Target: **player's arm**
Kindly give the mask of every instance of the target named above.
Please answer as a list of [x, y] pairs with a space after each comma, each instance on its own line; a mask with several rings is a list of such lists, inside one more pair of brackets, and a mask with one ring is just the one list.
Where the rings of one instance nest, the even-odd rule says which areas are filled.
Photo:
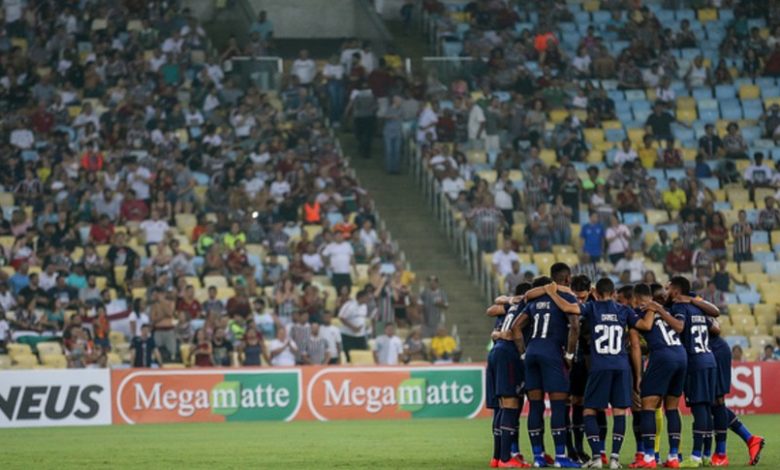
[[720, 309], [713, 304], [699, 297], [694, 297], [681, 295], [673, 299], [677, 302], [682, 303], [690, 303], [695, 306], [699, 308], [704, 313], [709, 316], [714, 317], [718, 317], [720, 314]]
[[505, 309], [503, 304], [498, 304], [498, 303], [489, 307], [486, 311], [486, 315], [489, 317], [494, 317], [499, 316], [505, 313]]
[[568, 314], [567, 317], [569, 324], [567, 346], [565, 360], [570, 364], [578, 343], [580, 331], [580, 323], [578, 315], [574, 314]]
[[564, 313], [572, 315], [580, 315], [580, 308], [579, 304], [575, 303], [571, 303], [562, 298], [558, 293], [558, 291], [553, 291], [548, 294], [554, 302]]
[[652, 327], [655, 314], [654, 310], [648, 308], [643, 311], [644, 315], [635, 323], [635, 328], [642, 331], [649, 331]]
[[527, 315], [522, 315], [514, 324], [511, 330], [512, 330], [513, 341], [519, 354], [522, 356], [525, 352], [525, 345], [523, 336], [522, 332], [524, 325], [520, 323], [523, 320], [527, 320]]
[[721, 333], [721, 329], [718, 321], [713, 319], [710, 324], [709, 327], [709, 333], [712, 335], [718, 335], [718, 337]]
[[660, 315], [662, 320], [664, 320], [674, 331], [678, 333], [682, 333], [684, 326], [684, 321], [679, 319], [667, 312], [665, 308], [659, 304], [655, 302], [651, 302], [651, 305], [654, 311]]
[[634, 327], [629, 330], [630, 361], [634, 375], [634, 387], [638, 392], [641, 379], [642, 371], [642, 359], [640, 338], [640, 334]]

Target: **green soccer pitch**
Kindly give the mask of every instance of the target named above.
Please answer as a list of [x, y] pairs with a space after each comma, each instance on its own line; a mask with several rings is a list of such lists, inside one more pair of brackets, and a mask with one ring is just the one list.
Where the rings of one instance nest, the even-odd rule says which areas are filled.
[[[145, 469], [172, 468], [263, 468], [286, 469], [313, 468], [474, 469], [487, 468], [493, 450], [489, 419], [474, 420], [442, 420], [262, 423], [218, 423], [19, 429], [0, 429], [0, 467], [4, 469], [121, 468]], [[768, 441], [758, 468], [780, 469], [780, 415], [744, 416], [743, 421], [753, 433], [764, 436]], [[747, 468], [747, 448], [734, 433], [729, 433], [730, 468]], [[630, 425], [621, 456], [624, 467], [632, 460], [634, 446]], [[684, 419], [683, 452], [690, 446], [690, 419]], [[523, 419], [522, 426], [523, 440], [521, 444], [527, 456], [528, 442]]]

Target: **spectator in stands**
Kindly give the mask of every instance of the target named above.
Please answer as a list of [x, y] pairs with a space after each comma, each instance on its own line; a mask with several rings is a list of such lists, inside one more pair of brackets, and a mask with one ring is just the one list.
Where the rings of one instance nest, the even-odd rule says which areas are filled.
[[328, 268], [331, 273], [331, 280], [334, 287], [338, 292], [343, 286], [352, 287], [351, 272], [355, 264], [354, 253], [354, 249], [340, 232], [335, 234], [335, 239], [323, 248], [322, 255], [326, 260]]
[[458, 359], [457, 344], [455, 340], [452, 336], [448, 335], [445, 327], [441, 326], [437, 330], [435, 335], [431, 341], [431, 355], [434, 363], [446, 363], [457, 362]]
[[605, 233], [605, 240], [607, 244], [607, 255], [611, 263], [616, 264], [626, 255], [626, 251], [629, 250], [631, 233], [627, 226], [619, 221], [616, 215], [610, 216], [610, 224]]
[[502, 249], [496, 251], [493, 255], [492, 261], [494, 272], [501, 276], [507, 276], [512, 272], [514, 263], [519, 261], [518, 254], [512, 248], [511, 240], [506, 239], [503, 244]]
[[692, 254], [690, 250], [685, 247], [682, 239], [676, 238], [673, 243], [672, 248], [666, 256], [665, 265], [665, 270], [669, 276], [689, 274], [692, 270]]
[[341, 333], [339, 329], [331, 324], [333, 315], [328, 309], [323, 313], [322, 322], [319, 329], [319, 333], [325, 340], [327, 344], [328, 364], [341, 364], [342, 340]]
[[762, 362], [773, 361], [778, 360], [774, 353], [776, 348], [771, 344], [766, 344], [763, 349], [762, 353], [758, 360]]
[[684, 190], [679, 187], [675, 178], [669, 178], [669, 186], [667, 190], [663, 192], [663, 201], [667, 210], [670, 211], [678, 211], [686, 205], [687, 201], [687, 196]]
[[442, 323], [442, 315], [449, 307], [447, 295], [439, 286], [439, 280], [437, 276], [430, 276], [428, 279], [428, 286], [420, 293], [418, 302], [422, 309], [422, 315], [423, 319], [421, 332], [424, 338], [432, 337]]
[[737, 123], [732, 122], [727, 125], [727, 134], [723, 139], [723, 144], [725, 151], [725, 157], [729, 159], [744, 159], [749, 157], [747, 153], [748, 147], [740, 131]]
[[713, 280], [708, 280], [705, 287], [697, 293], [704, 300], [711, 303], [719, 308], [723, 313], [728, 312], [728, 304], [725, 296], [723, 292], [719, 290]]
[[466, 215], [466, 219], [474, 231], [480, 249], [485, 252], [492, 252], [496, 250], [496, 241], [498, 232], [503, 228], [505, 222], [501, 211], [494, 207], [492, 203], [492, 198], [486, 195], [481, 198], [478, 206], [473, 209]]
[[606, 233], [606, 228], [599, 221], [598, 215], [595, 211], [591, 211], [589, 221], [581, 227], [580, 236], [582, 243], [581, 250], [588, 254], [592, 262], [597, 263], [600, 261], [603, 253]]
[[613, 274], [619, 275], [625, 272], [629, 272], [629, 283], [634, 284], [642, 281], [645, 273], [645, 266], [643, 260], [634, 258], [633, 253], [629, 248], [624, 252], [624, 257], [619, 260], [614, 266], [613, 270]]
[[256, 21], [251, 24], [249, 31], [250, 34], [256, 33], [259, 34], [260, 38], [265, 41], [270, 39], [273, 37], [274, 29], [273, 22], [267, 18], [267, 14], [264, 10], [259, 13]]
[[367, 306], [368, 298], [368, 292], [361, 290], [356, 295], [356, 299], [350, 299], [342, 305], [339, 311], [338, 316], [342, 324], [341, 331], [342, 346], [347, 359], [350, 360], [350, 351], [354, 349], [367, 350], [368, 346], [366, 337], [369, 325], [368, 310]]
[[626, 138], [621, 142], [621, 148], [616, 151], [614, 158], [614, 164], [617, 166], [622, 166], [626, 162], [631, 161], [635, 161], [638, 157], [637, 152], [631, 147], [631, 143], [630, 139]]
[[653, 111], [647, 118], [645, 125], [646, 132], [658, 141], [663, 141], [674, 140], [674, 138], [671, 127], [672, 123], [677, 122], [675, 118], [668, 112], [664, 108], [663, 104], [657, 101], [654, 106]]
[[753, 227], [751, 223], [747, 221], [747, 215], [745, 210], [740, 210], [738, 213], [738, 221], [731, 226], [731, 234], [734, 240], [734, 262], [751, 261], [753, 258], [751, 246], [751, 240], [753, 231]]
[[404, 346], [402, 340], [396, 335], [394, 323], [387, 323], [384, 328], [384, 334], [377, 337], [375, 343], [373, 354], [375, 363], [381, 365], [397, 365], [403, 362]]
[[521, 266], [519, 260], [513, 260], [511, 266], [511, 271], [505, 275], [504, 282], [504, 292], [514, 292], [516, 286], [524, 281], [524, 275], [521, 271]]
[[714, 125], [710, 124], [705, 124], [705, 135], [700, 138], [698, 146], [699, 151], [707, 160], [723, 157], [725, 152], [722, 140], [716, 133]]
[[743, 355], [743, 351], [742, 347], [738, 344], [735, 344], [732, 348], [732, 363], [739, 363], [744, 362]]
[[286, 329], [280, 327], [277, 331], [277, 336], [269, 343], [270, 358], [271, 356], [270, 364], [277, 367], [282, 366], [294, 366], [296, 363], [296, 355], [298, 351], [298, 346], [292, 339], [288, 337]]
[[751, 195], [751, 201], [753, 198], [755, 188], [767, 187], [771, 187], [774, 180], [774, 169], [764, 164], [764, 156], [762, 152], [756, 152], [754, 155], [754, 162], [745, 169], [743, 176], [744, 181], [746, 186], [749, 190]]
[[161, 355], [151, 334], [151, 328], [148, 323], [140, 326], [140, 335], [133, 338], [130, 346], [131, 354], [130, 364], [134, 367], [145, 368], [151, 367], [155, 361], [158, 366], [163, 363]]
[[682, 155], [679, 149], [675, 148], [673, 139], [668, 139], [666, 142], [666, 146], [660, 154], [659, 159], [656, 165], [659, 168], [683, 168], [683, 162]]
[[771, 105], [770, 109], [761, 115], [759, 121], [762, 125], [764, 131], [763, 133], [763, 137], [776, 140], [780, 137], [780, 104], [775, 103]]
[[780, 228], [780, 209], [776, 205], [776, 200], [770, 196], [764, 198], [765, 207], [759, 212], [758, 221], [758, 228], [770, 232], [779, 228]]
[[358, 143], [359, 153], [361, 157], [367, 159], [371, 157], [371, 148], [375, 130], [376, 120], [376, 115], [378, 108], [377, 100], [372, 91], [365, 80], [358, 82], [350, 95], [345, 114], [353, 116], [353, 129]]

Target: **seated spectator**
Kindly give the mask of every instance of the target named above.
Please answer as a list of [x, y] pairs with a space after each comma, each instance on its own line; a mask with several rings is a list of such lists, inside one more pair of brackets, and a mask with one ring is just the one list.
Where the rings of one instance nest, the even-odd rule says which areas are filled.
[[384, 334], [377, 337], [375, 343], [373, 354], [375, 363], [381, 365], [396, 365], [401, 364], [404, 360], [404, 348], [402, 340], [395, 334], [395, 325], [392, 323], [387, 323], [384, 328]]
[[723, 139], [723, 144], [725, 151], [725, 157], [729, 159], [744, 159], [748, 158], [748, 146], [740, 132], [738, 124], [734, 122], [730, 122], [727, 127], [727, 134]]
[[670, 177], [669, 182], [669, 188], [663, 192], [663, 201], [665, 206], [668, 211], [678, 211], [686, 205], [687, 201], [687, 197], [686, 192], [679, 188], [676, 179]]
[[455, 340], [452, 336], [448, 335], [445, 327], [441, 326], [437, 329], [435, 336], [431, 339], [431, 355], [434, 363], [457, 362], [458, 358], [457, 344]]
[[697, 293], [704, 300], [714, 305], [720, 309], [722, 313], [728, 313], [728, 305], [724, 293], [718, 289], [714, 281], [712, 280], [708, 280], [705, 287]]
[[683, 168], [683, 162], [682, 155], [679, 149], [675, 148], [673, 139], [666, 140], [666, 147], [661, 152], [656, 166], [660, 168]]
[[732, 363], [741, 363], [746, 361], [743, 358], [743, 351], [740, 345], [737, 344], [732, 347]]
[[777, 229], [780, 229], [780, 209], [776, 205], [776, 200], [772, 197], [768, 196], [764, 198], [765, 208], [759, 212], [758, 223], [758, 228], [770, 232]]
[[717, 134], [714, 125], [710, 124], [705, 124], [705, 135], [700, 138], [698, 145], [699, 152], [703, 155], [705, 159], [713, 159], [723, 157], [725, 152], [722, 139]]
[[671, 124], [677, 121], [669, 112], [665, 110], [663, 104], [657, 101], [654, 106], [653, 111], [647, 118], [645, 123], [645, 127], [647, 134], [651, 135], [653, 139], [661, 141], [675, 140], [671, 128]]
[[645, 271], [644, 260], [633, 258], [633, 252], [629, 249], [624, 252], [624, 257], [616, 263], [613, 269], [613, 274], [619, 275], [624, 272], [628, 272], [629, 276], [628, 283], [634, 284], [642, 281], [644, 276]]
[[685, 275], [692, 272], [692, 253], [684, 245], [682, 239], [676, 238], [673, 243], [672, 248], [667, 255], [665, 261], [665, 270], [669, 276], [680, 275]]
[[519, 261], [518, 254], [513, 250], [511, 240], [505, 240], [501, 250], [494, 252], [492, 259], [493, 268], [495, 273], [501, 276], [506, 276], [512, 272], [512, 264]]
[[751, 191], [755, 188], [760, 187], [770, 187], [775, 178], [774, 177], [775, 170], [764, 164], [764, 155], [760, 152], [756, 152], [754, 155], [754, 162], [744, 170], [743, 177], [745, 184]]
[[621, 148], [617, 150], [615, 154], [614, 161], [615, 166], [622, 166], [625, 162], [632, 161], [632, 162], [638, 158], [637, 152], [631, 147], [631, 143], [630, 139], [626, 138], [621, 142]]
[[296, 357], [298, 350], [298, 346], [288, 337], [286, 329], [280, 327], [277, 331], [277, 336], [270, 342], [269, 346], [270, 358], [271, 356], [270, 364], [277, 367], [282, 366], [294, 366], [296, 363]]

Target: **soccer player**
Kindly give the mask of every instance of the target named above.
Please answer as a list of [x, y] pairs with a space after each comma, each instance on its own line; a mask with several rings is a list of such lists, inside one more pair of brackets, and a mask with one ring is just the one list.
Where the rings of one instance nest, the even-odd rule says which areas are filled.
[[686, 352], [678, 335], [684, 329], [684, 322], [678, 320], [667, 312], [665, 308], [653, 300], [651, 289], [648, 285], [640, 284], [633, 289], [641, 319], [634, 324], [644, 337], [648, 347], [649, 359], [640, 382], [641, 417], [640, 422], [643, 447], [646, 451], [643, 460], [634, 464], [634, 468], [656, 468], [657, 464], [654, 453], [657, 426], [655, 419], [656, 410], [663, 399], [667, 421], [667, 431], [669, 438], [670, 453], [666, 466], [672, 468], [679, 468], [678, 458], [681, 427], [681, 422], [678, 407], [686, 375], [688, 361]]
[[713, 420], [710, 407], [715, 400], [717, 373], [715, 359], [709, 347], [709, 329], [706, 316], [701, 309], [693, 304], [676, 300], [681, 296], [687, 296], [691, 289], [690, 282], [685, 277], [675, 276], [670, 281], [668, 289], [669, 296], [672, 301], [670, 312], [676, 319], [685, 324], [680, 337], [688, 357], [688, 366], [684, 384], [686, 405], [690, 407], [693, 415], [693, 444], [691, 457], [680, 463], [680, 468], [698, 468], [703, 466], [703, 458], [704, 439], [713, 432]]
[[[584, 400], [584, 413], [586, 435], [592, 451], [593, 458], [586, 464], [586, 468], [602, 468], [603, 464], [601, 457], [605, 452], [596, 416], [597, 411], [612, 407], [613, 421], [612, 451], [609, 461], [609, 468], [616, 469], [621, 468], [619, 458], [626, 427], [626, 411], [631, 405], [631, 396], [633, 379], [624, 340], [629, 328], [633, 328], [638, 319], [633, 310], [614, 301], [615, 293], [614, 283], [609, 278], [602, 278], [596, 284], [596, 300], [588, 303], [581, 308], [581, 317], [590, 334], [591, 342], [590, 366]], [[630, 342], [632, 362], [638, 363], [634, 368], [639, 373], [639, 363], [642, 359], [637, 337]]]
[[[488, 366], [486, 377], [487, 406], [494, 409], [493, 431], [494, 435], [494, 455], [491, 461], [491, 467], [511, 468], [516, 467], [522, 468], [530, 466], [519, 452], [519, 436], [517, 430], [519, 426], [519, 413], [523, 405], [524, 392], [522, 374], [525, 368], [520, 358], [519, 377], [517, 368], [513, 366], [515, 359], [514, 354], [507, 354], [507, 348], [520, 352], [513, 342], [530, 335], [530, 328], [521, 329], [517, 321], [519, 314], [526, 305], [526, 300], [548, 295], [564, 311], [575, 313], [579, 311], [576, 304], [567, 302], [555, 292], [560, 288], [547, 280], [531, 291], [531, 284], [521, 283], [516, 288], [514, 297], [498, 297], [496, 303], [487, 310], [487, 316], [496, 316], [496, 324], [492, 338], [496, 341], [488, 357]], [[507, 433], [513, 437], [508, 453], [504, 437]], [[514, 382], [516, 391], [513, 396], [507, 395], [512, 387]], [[564, 286], [561, 291], [569, 292]]]
[[[549, 295], [530, 301], [521, 314], [520, 327], [531, 324], [531, 333], [525, 352], [526, 385], [530, 405], [528, 419], [529, 435], [534, 454], [534, 466], [547, 466], [543, 454], [542, 442], [543, 438], [542, 433], [545, 393], [549, 393], [551, 408], [551, 429], [555, 447], [555, 467], [579, 468], [579, 464], [571, 460], [566, 454], [566, 437], [565, 416], [569, 393], [568, 370], [573, 359], [579, 334], [579, 321], [575, 313], [567, 314], [556, 305]], [[559, 285], [569, 286], [571, 279], [571, 269], [564, 263], [555, 263], [551, 268], [551, 279]], [[572, 294], [562, 293], [558, 294], [568, 302], [577, 302]]]
[[[585, 331], [580, 327], [581, 332], [570, 374], [571, 423], [573, 452], [569, 452], [569, 457], [582, 463], [589, 461], [590, 457], [584, 452], [584, 411], [583, 402], [588, 373], [588, 366], [590, 350], [589, 339]], [[581, 307], [591, 298], [591, 280], [585, 275], [572, 276], [571, 289]]]
[[715, 452], [711, 457], [711, 466], [728, 466], [729, 462], [726, 452], [727, 433], [729, 428], [741, 437], [746, 444], [749, 452], [749, 465], [756, 465], [759, 461], [761, 452], [765, 444], [764, 438], [757, 436], [753, 436], [732, 411], [725, 406], [725, 396], [731, 389], [731, 350], [728, 344], [720, 335], [720, 326], [715, 318], [707, 317], [710, 336], [710, 347], [715, 358], [718, 374], [716, 385], [716, 400], [712, 407], [715, 436]]

